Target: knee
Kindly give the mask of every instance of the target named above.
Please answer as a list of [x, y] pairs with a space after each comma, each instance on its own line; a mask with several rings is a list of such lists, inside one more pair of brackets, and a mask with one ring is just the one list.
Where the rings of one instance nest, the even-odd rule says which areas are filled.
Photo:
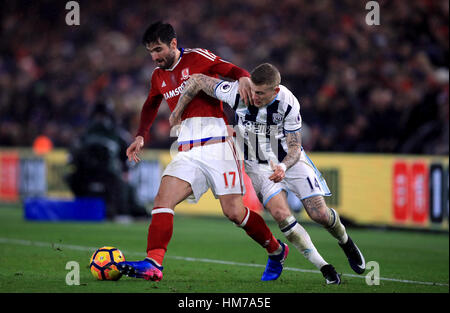
[[307, 211], [309, 217], [315, 222], [325, 226], [328, 226], [329, 221], [330, 217], [330, 211], [324, 201], [322, 202], [317, 202], [313, 204], [308, 202], [305, 206], [305, 210]]
[[247, 210], [243, 204], [242, 197], [233, 195], [227, 195], [219, 197], [223, 213], [229, 220], [239, 225], [245, 217]]
[[326, 204], [325, 199], [321, 196], [316, 196], [309, 198], [305, 199], [302, 201], [305, 209], [311, 219], [316, 222], [324, 226], [328, 226], [330, 214], [330, 211]]
[[274, 220], [279, 223], [285, 220], [290, 216], [292, 215], [289, 209], [287, 208], [277, 207], [277, 208], [270, 210], [270, 212]]
[[175, 205], [170, 201], [170, 197], [165, 197], [158, 192], [159, 193], [155, 196], [154, 203], [154, 207], [162, 207], [174, 209]]
[[330, 214], [329, 210], [327, 206], [322, 206], [314, 210], [312, 210], [311, 214], [309, 214], [311, 219], [316, 222], [322, 225], [327, 226], [328, 226], [329, 220], [329, 214]]
[[245, 217], [247, 210], [243, 205], [244, 204], [237, 202], [239, 201], [226, 201], [221, 203], [222, 205], [222, 210], [224, 215], [231, 221], [239, 225], [243, 220]]
[[233, 206], [230, 206], [223, 208], [223, 212], [226, 217], [231, 221], [238, 225], [242, 222], [244, 218], [246, 213], [246, 209], [239, 207]]

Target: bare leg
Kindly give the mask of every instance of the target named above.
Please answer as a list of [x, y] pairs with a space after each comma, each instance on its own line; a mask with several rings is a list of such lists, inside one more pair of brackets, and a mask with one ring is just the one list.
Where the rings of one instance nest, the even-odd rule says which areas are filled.
[[154, 201], [154, 207], [160, 207], [169, 208], [173, 210], [177, 204], [181, 202], [187, 198], [193, 192], [190, 184], [185, 181], [173, 176], [162, 176], [161, 183], [159, 189]]
[[164, 176], [161, 181], [161, 184], [154, 202], [154, 207], [152, 211], [152, 220], [148, 229], [147, 250], [147, 257], [161, 267], [169, 243], [173, 233], [173, 225], [174, 209], [176, 205], [188, 197], [192, 193], [192, 189], [189, 183], [173, 176]]
[[316, 222], [324, 226], [331, 235], [337, 239], [338, 239], [339, 243], [345, 243], [348, 238], [345, 227], [341, 222], [338, 214], [334, 209], [328, 208], [323, 197], [321, 196], [315, 196], [310, 198], [304, 199], [302, 202], [309, 217]]

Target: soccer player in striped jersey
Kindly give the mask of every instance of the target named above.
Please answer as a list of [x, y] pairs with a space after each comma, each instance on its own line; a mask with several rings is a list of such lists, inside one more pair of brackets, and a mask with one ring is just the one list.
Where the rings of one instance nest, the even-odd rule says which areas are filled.
[[[243, 165], [237, 155], [233, 140], [228, 133], [227, 122], [221, 102], [205, 94], [199, 94], [186, 109], [182, 117], [183, 130], [178, 134], [179, 153], [171, 161], [163, 172], [159, 189], [154, 201], [154, 206], [147, 239], [147, 259], [140, 261], [127, 261], [119, 264], [119, 271], [129, 276], [156, 281], [162, 280], [163, 261], [173, 232], [173, 220], [175, 206], [189, 197], [196, 203], [207, 190], [211, 189], [215, 197], [219, 199], [224, 215], [244, 230], [246, 234], [263, 247], [269, 253], [268, 262], [261, 280], [276, 280], [281, 274], [284, 260], [289, 252], [288, 246], [276, 239], [261, 216], [245, 207], [242, 199], [245, 189], [241, 170]], [[188, 49], [178, 48], [176, 35], [172, 25], [159, 22], [150, 26], [144, 34], [143, 43], [158, 66], [152, 73], [150, 92], [142, 108], [140, 124], [135, 141], [127, 148], [127, 155], [130, 160], [139, 161], [139, 153], [144, 144], [144, 140], [155, 118], [163, 98], [171, 110], [175, 107], [181, 92], [191, 74], [200, 73], [216, 77], [221, 76], [240, 81], [240, 93], [250, 94], [250, 81], [248, 72], [224, 60], [205, 49]]]
[[264, 206], [278, 223], [281, 230], [290, 242], [294, 244], [301, 253], [321, 271], [329, 284], [340, 284], [340, 278], [333, 266], [329, 264], [321, 257], [304, 228], [298, 223], [289, 210], [284, 189], [289, 189], [301, 199], [305, 209], [312, 220], [322, 225], [334, 236], [345, 253], [353, 270], [361, 275], [365, 269], [365, 261], [363, 255], [348, 235], [336, 211], [325, 204], [324, 196], [332, 195], [325, 180], [301, 147], [301, 123], [300, 106], [296, 97], [285, 87], [280, 84], [281, 79], [279, 71], [272, 64], [264, 63], [254, 69], [251, 74], [251, 82], [253, 105], [247, 105], [242, 101], [238, 89], [239, 82], [231, 82], [201, 75], [193, 75], [185, 86], [179, 101], [170, 118], [171, 125], [176, 124], [184, 108], [196, 94], [200, 91], [227, 103], [235, 110], [238, 121], [236, 129], [238, 145], [244, 151], [245, 170], [251, 179], [255, 190]]

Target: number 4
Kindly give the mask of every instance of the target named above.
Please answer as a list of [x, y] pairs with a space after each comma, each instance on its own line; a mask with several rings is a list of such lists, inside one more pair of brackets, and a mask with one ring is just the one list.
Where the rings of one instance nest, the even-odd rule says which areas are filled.
[[[236, 176], [236, 172], [228, 172], [228, 176], [232, 176], [232, 184], [231, 188], [234, 188], [235, 184]], [[225, 185], [225, 188], [228, 188], [229, 186], [227, 177], [227, 173], [225, 173], [227, 172], [223, 173]]]
[[307, 180], [312, 191], [313, 189], [314, 191], [314, 187], [317, 187], [317, 188], [321, 189], [319, 184], [316, 178], [314, 178], [314, 186], [313, 185], [309, 177], [307, 177]]

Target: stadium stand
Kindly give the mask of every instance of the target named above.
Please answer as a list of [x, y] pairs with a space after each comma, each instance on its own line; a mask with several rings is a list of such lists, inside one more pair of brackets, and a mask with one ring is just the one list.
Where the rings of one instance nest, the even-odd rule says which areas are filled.
[[[284, 84], [300, 98], [304, 125], [304, 146], [306, 150], [385, 153], [448, 154], [449, 116], [448, 62], [449, 58], [448, 26], [449, 14], [449, 1], [379, 1], [381, 9], [381, 26], [370, 26], [365, 23], [366, 12], [364, 2], [351, 0], [335, 1], [281, 1], [277, 0], [225, 1], [178, 1], [170, 0], [121, 2], [104, 0], [79, 1], [81, 9], [81, 26], [69, 26], [64, 23], [65, 2], [44, 0], [35, 5], [29, 0], [2, 2], [0, 48], [0, 146], [31, 146], [37, 136], [44, 135], [51, 139], [55, 147], [68, 147], [73, 139], [82, 133], [96, 100], [100, 97], [109, 99], [115, 103], [115, 115], [121, 125], [131, 133], [135, 133], [141, 107], [149, 90], [149, 83], [154, 64], [141, 43], [142, 32], [152, 21], [163, 20], [172, 23], [182, 39], [178, 44], [182, 47], [204, 47], [249, 70], [261, 62], [271, 62], [281, 70]], [[163, 104], [152, 128], [147, 148], [169, 148], [174, 138], [169, 138], [168, 108]]]

